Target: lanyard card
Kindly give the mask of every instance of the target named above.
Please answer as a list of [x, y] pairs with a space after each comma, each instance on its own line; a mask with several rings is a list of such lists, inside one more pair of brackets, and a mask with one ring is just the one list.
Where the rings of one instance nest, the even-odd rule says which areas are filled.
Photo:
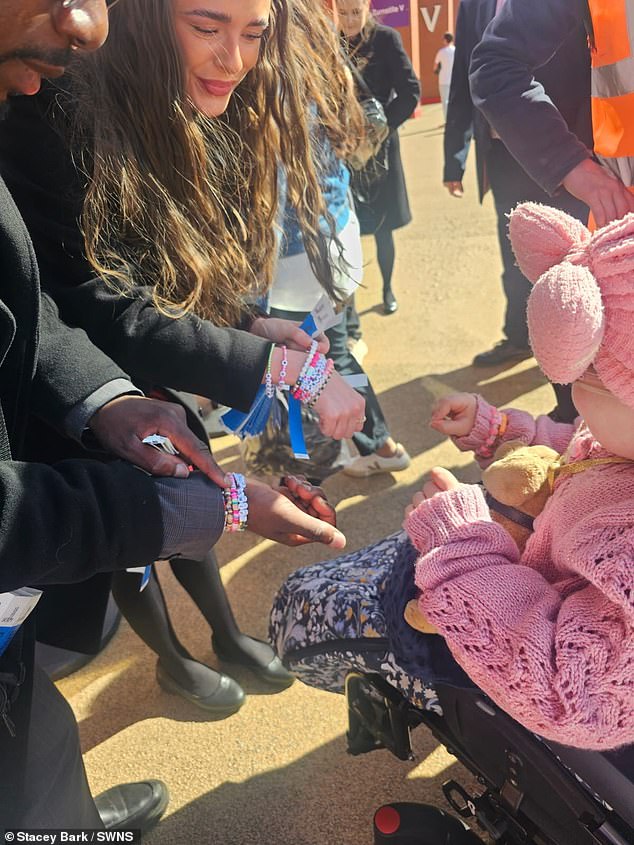
[[340, 323], [343, 318], [343, 312], [336, 314], [333, 306], [328, 296], [324, 294], [319, 300], [309, 315], [304, 320], [300, 326], [300, 328], [312, 337], [317, 334], [326, 332], [329, 329]]
[[14, 635], [36, 606], [43, 591], [28, 587], [24, 587], [10, 592], [0, 594], [0, 656], [4, 653]]
[[178, 453], [174, 446], [168, 438], [159, 434], [153, 434], [144, 438], [142, 442], [147, 445], [151, 446], [159, 451], [162, 451], [170, 455], [177, 455]]

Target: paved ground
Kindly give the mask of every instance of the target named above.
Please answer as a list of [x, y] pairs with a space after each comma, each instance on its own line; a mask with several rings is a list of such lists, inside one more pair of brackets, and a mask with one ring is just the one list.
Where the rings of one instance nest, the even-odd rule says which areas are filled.
[[[206, 722], [195, 708], [160, 691], [154, 680], [154, 658], [124, 624], [114, 641], [95, 662], [61, 684], [79, 719], [89, 776], [95, 792], [121, 781], [153, 776], [166, 780], [173, 796], [167, 818], [148, 839], [151, 845], [190, 845], [194, 843], [296, 845], [370, 845], [372, 810], [387, 800], [426, 800], [443, 804], [440, 785], [448, 777], [462, 774], [459, 766], [425, 734], [417, 736], [418, 758], [414, 764], [400, 763], [383, 751], [355, 759], [345, 753], [346, 714], [342, 698], [296, 685], [281, 694], [271, 695], [244, 675], [236, 673], [250, 696], [240, 713], [224, 721]], [[402, 307], [396, 315], [385, 318], [380, 311], [380, 289], [372, 242], [367, 243], [366, 287], [358, 297], [369, 354], [365, 363], [395, 436], [406, 445], [414, 461], [408, 472], [361, 481], [336, 476], [326, 484], [330, 497], [337, 502], [350, 548], [357, 548], [394, 530], [422, 475], [437, 463], [454, 469], [467, 481], [478, 477], [473, 465], [425, 425], [432, 398], [448, 390], [480, 390], [498, 404], [517, 403], [531, 411], [547, 411], [554, 404], [533, 359], [506, 371], [475, 371], [468, 365], [474, 354], [498, 340], [503, 304], [499, 280], [499, 261], [492, 206], [478, 207], [473, 166], [467, 174], [465, 199], [451, 199], [440, 185], [442, 138], [440, 106], [433, 105], [404, 129], [402, 145], [415, 222], [397, 234], [395, 289]], [[237, 616], [245, 630], [264, 637], [271, 598], [284, 576], [298, 566], [325, 557], [319, 547], [293, 551], [248, 537], [227, 537], [219, 546], [224, 576]], [[168, 571], [164, 579], [176, 628], [193, 654], [213, 665], [208, 628]], [[232, 438], [215, 440], [215, 451], [227, 467], [238, 467], [238, 455]]]

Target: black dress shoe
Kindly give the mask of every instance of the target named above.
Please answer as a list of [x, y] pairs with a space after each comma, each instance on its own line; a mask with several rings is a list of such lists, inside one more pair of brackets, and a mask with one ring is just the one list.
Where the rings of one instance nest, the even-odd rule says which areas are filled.
[[159, 660], [156, 667], [156, 680], [163, 690], [180, 696], [202, 709], [218, 716], [229, 715], [238, 711], [243, 704], [246, 697], [244, 692], [238, 683], [228, 676], [206, 667], [210, 674], [210, 678], [213, 688], [211, 692], [205, 695], [196, 694], [179, 683], [164, 669]]
[[97, 796], [94, 800], [101, 819], [106, 829], [113, 831], [128, 829], [140, 829], [145, 833], [158, 822], [167, 807], [169, 800], [169, 793], [166, 785], [161, 780], [149, 780], [138, 782], [118, 785]]
[[389, 315], [395, 313], [398, 309], [398, 303], [391, 289], [384, 291], [383, 296], [383, 304], [384, 314]]
[[[220, 660], [225, 663], [236, 664], [248, 669], [261, 680], [273, 687], [280, 690], [284, 689], [293, 684], [295, 677], [287, 671], [282, 662], [274, 653], [273, 649], [269, 646], [271, 658], [268, 663], [257, 661], [254, 657], [238, 650], [232, 652], [223, 650], [212, 635], [212, 648]], [[260, 640], [255, 641], [268, 646], [268, 644]]]
[[496, 344], [493, 348], [475, 356], [473, 360], [472, 365], [476, 367], [483, 367], [492, 366], [513, 361], [520, 361], [532, 357], [533, 353], [529, 346], [517, 346], [508, 339], [503, 339]]

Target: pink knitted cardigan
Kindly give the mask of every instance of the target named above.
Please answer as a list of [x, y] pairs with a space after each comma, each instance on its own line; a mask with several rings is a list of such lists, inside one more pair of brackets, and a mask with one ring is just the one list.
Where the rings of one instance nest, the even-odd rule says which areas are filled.
[[[634, 462], [597, 466], [559, 478], [520, 559], [518, 548], [505, 530], [493, 522], [480, 487], [469, 484], [426, 500], [409, 516], [405, 528], [420, 554], [415, 575], [421, 609], [442, 633], [458, 663], [495, 702], [527, 728], [561, 743], [588, 749], [608, 749], [634, 742]], [[608, 455], [585, 427], [554, 423], [547, 417], [534, 418], [512, 409], [503, 440], [520, 439], [527, 443], [549, 445], [562, 454], [568, 447], [569, 462]], [[461, 450], [477, 449], [488, 436], [492, 407], [479, 397], [476, 422], [470, 435], [455, 441]]]

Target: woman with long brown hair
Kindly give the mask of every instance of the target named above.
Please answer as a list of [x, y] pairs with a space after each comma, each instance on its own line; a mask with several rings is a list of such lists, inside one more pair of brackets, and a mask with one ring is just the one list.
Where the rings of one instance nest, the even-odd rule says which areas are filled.
[[[337, 299], [327, 258], [328, 245], [318, 229], [323, 205], [311, 156], [305, 101], [310, 44], [293, 44], [292, 0], [128, 0], [111, 8], [111, 36], [100, 54], [83, 60], [63, 90], [54, 87], [33, 103], [18, 103], [9, 117], [12, 132], [0, 132], [0, 154], [4, 173], [29, 224], [41, 264], [43, 283], [56, 300], [65, 319], [80, 326], [140, 383], [190, 391], [247, 410], [269, 362], [272, 381], [278, 381], [286, 357], [286, 381], [292, 385], [299, 378], [309, 340], [291, 324], [259, 319], [244, 304], [244, 296], [267, 289], [276, 250], [277, 172], [280, 162], [287, 173], [288, 192], [298, 212], [311, 256], [329, 293]], [[228, 696], [216, 672], [191, 658], [175, 637], [156, 577], [140, 594], [136, 577], [123, 575], [115, 583], [116, 598], [136, 630], [159, 655], [159, 683], [207, 710], [230, 712], [241, 705], [241, 695]], [[184, 560], [172, 561], [172, 568], [214, 630], [213, 647], [221, 657], [250, 666], [264, 680], [279, 687], [290, 681], [268, 645], [239, 633], [213, 560], [206, 565]], [[363, 427], [363, 400], [334, 373], [315, 404], [324, 432], [339, 439]], [[230, 325], [242, 317], [265, 336], [288, 345], [288, 352], [252, 336], [213, 324]]]

